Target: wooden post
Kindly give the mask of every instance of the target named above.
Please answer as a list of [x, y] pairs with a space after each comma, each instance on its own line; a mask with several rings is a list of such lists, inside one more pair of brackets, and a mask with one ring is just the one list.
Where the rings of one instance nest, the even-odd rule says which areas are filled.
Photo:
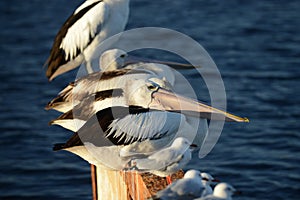
[[92, 200], [96, 200], [98, 199], [97, 194], [97, 178], [96, 171], [96, 167], [95, 165], [91, 165], [91, 175], [92, 189], [92, 193], [93, 197], [92, 195]]
[[[93, 194], [93, 200], [105, 200], [109, 199], [120, 200], [144, 200], [150, 197], [160, 190], [164, 189], [167, 185], [166, 179], [149, 173], [142, 174], [137, 172], [114, 171], [98, 168], [91, 166]], [[180, 171], [173, 175], [172, 176], [172, 181], [183, 177], [183, 171]]]

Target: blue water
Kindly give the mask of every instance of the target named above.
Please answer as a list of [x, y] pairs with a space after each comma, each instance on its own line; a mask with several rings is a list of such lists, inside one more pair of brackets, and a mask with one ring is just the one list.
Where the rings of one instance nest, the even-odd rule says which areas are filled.
[[[193, 160], [189, 167], [208, 171], [223, 181], [229, 182], [244, 193], [234, 198], [248, 200], [253, 199], [300, 199], [300, 124], [299, 92], [300, 78], [300, 21], [299, 16], [300, 2], [296, 0], [283, 1], [271, 0], [253, 1], [249, 2], [237, 0], [222, 1], [212, 0], [162, 0], [158, 1], [132, 0], [128, 29], [137, 27], [154, 26], [170, 28], [189, 35], [203, 45], [213, 58], [222, 74], [226, 88], [229, 111], [246, 116], [252, 121], [248, 124], [240, 124], [230, 123], [226, 124], [220, 139], [212, 152], [202, 160]], [[56, 117], [58, 113], [44, 111], [43, 107], [62, 88], [75, 77], [73, 72], [58, 78], [50, 85], [44, 75], [43, 64], [47, 58], [54, 36], [64, 21], [81, 2], [81, 0], [53, 0], [49, 1], [35, 0], [27, 1], [12, 0], [0, 2], [1, 29], [0, 34], [0, 96], [0, 139], [1, 153], [0, 199], [91, 199], [89, 165], [76, 156], [64, 152], [54, 153], [51, 149], [53, 143], [63, 141], [70, 136], [70, 133], [58, 127], [48, 127], [47, 122]]]

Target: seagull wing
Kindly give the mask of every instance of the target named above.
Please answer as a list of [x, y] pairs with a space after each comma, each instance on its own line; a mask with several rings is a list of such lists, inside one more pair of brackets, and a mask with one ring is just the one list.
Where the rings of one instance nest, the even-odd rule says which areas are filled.
[[136, 163], [136, 167], [140, 170], [160, 170], [165, 168], [173, 163], [174, 163], [181, 159], [182, 158], [182, 154], [171, 148], [167, 148], [153, 154], [147, 158], [141, 159], [137, 159], [133, 161]]

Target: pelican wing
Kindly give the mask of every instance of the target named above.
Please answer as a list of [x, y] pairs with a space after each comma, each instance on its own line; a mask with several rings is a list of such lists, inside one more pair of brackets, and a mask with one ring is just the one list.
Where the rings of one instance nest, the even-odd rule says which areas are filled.
[[[119, 141], [123, 141], [127, 144], [130, 144], [136, 141], [142, 141], [155, 139], [159, 139], [177, 131], [180, 123], [182, 119], [180, 117], [184, 117], [176, 113], [164, 112], [158, 111], [154, 111], [142, 109], [137, 112], [137, 114], [135, 110], [129, 110], [130, 114], [127, 115], [121, 118], [117, 118], [112, 121], [108, 128], [107, 135], [109, 137], [115, 138]], [[113, 115], [115, 115], [114, 112], [113, 110]]]
[[[63, 25], [60, 30], [57, 34], [55, 38], [53, 46], [51, 50], [50, 55], [47, 61], [48, 67], [46, 74], [47, 77], [51, 79], [51, 77], [57, 70], [61, 66], [72, 60], [78, 56], [87, 46], [94, 38], [100, 30], [103, 22], [105, 21], [109, 14], [109, 10], [107, 5], [101, 0], [96, 0], [92, 1], [87, 1], [74, 12], [66, 21]], [[78, 61], [77, 65], [74, 67], [76, 67], [81, 63]]]
[[102, 25], [109, 15], [109, 7], [102, 1], [94, 1], [96, 2], [84, 8], [78, 12], [75, 16], [82, 12], [86, 12], [71, 26], [70, 26], [63, 39], [60, 47], [65, 51], [66, 55], [66, 59], [72, 59], [82, 52], [86, 47], [94, 38], [98, 32], [100, 32]]
[[125, 145], [130, 144], [136, 141], [142, 141], [154, 139], [158, 139], [172, 133], [179, 128], [176, 126], [179, 124], [181, 119], [179, 115], [175, 113], [152, 111], [139, 107], [127, 107], [117, 106], [115, 107], [110, 107], [99, 111], [94, 115], [63, 145], [56, 149], [58, 150], [75, 146], [83, 145], [84, 142], [88, 142], [98, 146], [121, 145]]

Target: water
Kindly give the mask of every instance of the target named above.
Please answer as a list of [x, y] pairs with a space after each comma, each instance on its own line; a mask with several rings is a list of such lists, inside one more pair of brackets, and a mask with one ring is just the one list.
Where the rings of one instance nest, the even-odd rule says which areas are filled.
[[[244, 193], [234, 199], [300, 199], [300, 172], [298, 167], [300, 162], [299, 106], [300, 97], [296, 90], [300, 83], [299, 59], [300, 55], [300, 22], [299, 17], [300, 3], [295, 0], [286, 1], [268, 0], [246, 2], [237, 0], [223, 1], [210, 0], [212, 1], [192, 0], [180, 1], [162, 0], [158, 1], [132, 0], [128, 28], [154, 26], [170, 28], [187, 34], [202, 44], [214, 59], [222, 74], [228, 97], [228, 108], [231, 112], [246, 116], [252, 121], [248, 124], [240, 124], [230, 123], [226, 124], [220, 139], [212, 152], [202, 160], [193, 160], [189, 167], [208, 171], [223, 181], [231, 183]], [[69, 132], [57, 127], [48, 127], [47, 122], [57, 116], [56, 112], [47, 112], [43, 110], [44, 105], [68, 82], [74, 78], [74, 72], [66, 75], [49, 84], [44, 75], [43, 65], [48, 55], [54, 36], [63, 22], [81, 1], [56, 0], [48, 1], [35, 0], [27, 1], [0, 1], [1, 17], [0, 46], [1, 52], [0, 89], [1, 93], [0, 104], [1, 111], [0, 115], [1, 123], [0, 129], [1, 157], [0, 199], [91, 199], [89, 165], [77, 157], [65, 152], [54, 153], [51, 149], [53, 143], [63, 141], [70, 136]]]

